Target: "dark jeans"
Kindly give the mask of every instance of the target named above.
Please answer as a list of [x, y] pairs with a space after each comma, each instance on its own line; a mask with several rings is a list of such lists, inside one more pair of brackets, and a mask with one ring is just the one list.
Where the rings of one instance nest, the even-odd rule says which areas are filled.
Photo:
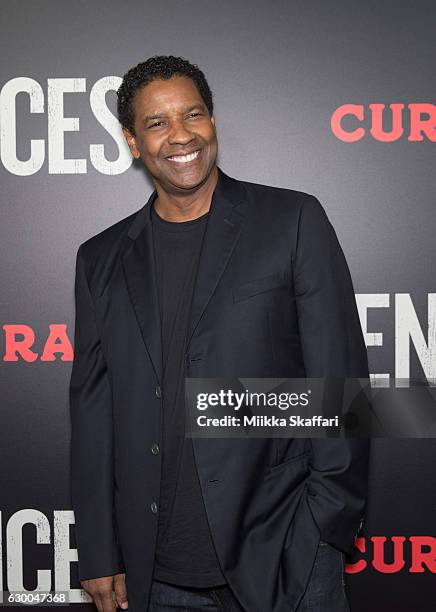
[[221, 586], [210, 589], [198, 588], [184, 588], [168, 584], [158, 581], [153, 581], [149, 610], [149, 612], [189, 612], [194, 611], [223, 612], [245, 612], [236, 599], [228, 586]]
[[[345, 592], [344, 569], [344, 555], [338, 550], [324, 542], [320, 542], [311, 576], [305, 593], [298, 608], [298, 612], [350, 612]], [[217, 587], [210, 589], [184, 588], [153, 580], [149, 612], [250, 612], [241, 607], [228, 586]]]
[[350, 612], [345, 590], [345, 576], [344, 569], [345, 557], [343, 553], [325, 542], [321, 541], [318, 549], [310, 579], [307, 588], [298, 608], [296, 612]]

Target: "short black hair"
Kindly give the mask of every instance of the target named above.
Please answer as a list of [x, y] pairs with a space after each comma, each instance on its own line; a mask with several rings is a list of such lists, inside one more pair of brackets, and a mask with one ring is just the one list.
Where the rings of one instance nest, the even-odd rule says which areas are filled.
[[123, 80], [117, 92], [117, 109], [119, 121], [124, 128], [128, 129], [130, 133], [134, 135], [134, 123], [133, 100], [137, 91], [151, 82], [158, 79], [167, 80], [174, 76], [183, 76], [192, 79], [196, 85], [211, 117], [213, 113], [213, 95], [203, 72], [194, 64], [181, 57], [171, 56], [158, 56], [156, 55], [138, 64], [132, 68], [124, 75]]

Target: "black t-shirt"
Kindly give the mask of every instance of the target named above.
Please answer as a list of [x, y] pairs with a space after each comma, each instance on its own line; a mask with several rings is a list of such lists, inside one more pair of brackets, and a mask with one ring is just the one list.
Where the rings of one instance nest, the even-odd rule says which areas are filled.
[[163, 379], [162, 452], [162, 467], [160, 509], [154, 574], [153, 578], [181, 586], [210, 587], [226, 584], [219, 564], [211, 536], [197, 472], [191, 438], [185, 438], [185, 415], [184, 392], [186, 336], [193, 290], [203, 237], [209, 212], [196, 219], [184, 222], [172, 222], [162, 219], [156, 212], [153, 205], [151, 210], [161, 318]]

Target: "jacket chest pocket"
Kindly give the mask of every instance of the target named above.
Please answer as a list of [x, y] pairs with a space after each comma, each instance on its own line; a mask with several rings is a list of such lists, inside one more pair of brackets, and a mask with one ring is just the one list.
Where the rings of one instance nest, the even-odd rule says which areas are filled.
[[244, 283], [233, 288], [233, 298], [234, 302], [238, 302], [259, 294], [268, 292], [280, 288], [285, 288], [285, 280], [283, 276], [277, 273], [261, 277]]

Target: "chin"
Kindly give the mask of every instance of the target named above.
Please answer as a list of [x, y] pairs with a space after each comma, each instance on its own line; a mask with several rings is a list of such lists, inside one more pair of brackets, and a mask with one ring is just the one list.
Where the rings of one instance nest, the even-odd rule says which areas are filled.
[[194, 189], [202, 184], [207, 178], [208, 174], [201, 174], [203, 175], [190, 178], [186, 178], [186, 180], [180, 180], [172, 181], [172, 185], [178, 188], [185, 190], [189, 190]]
[[198, 180], [200, 181], [191, 181], [184, 183], [174, 184], [173, 182], [173, 186], [177, 189], [184, 191], [188, 191], [193, 190], [202, 184], [203, 180]]

